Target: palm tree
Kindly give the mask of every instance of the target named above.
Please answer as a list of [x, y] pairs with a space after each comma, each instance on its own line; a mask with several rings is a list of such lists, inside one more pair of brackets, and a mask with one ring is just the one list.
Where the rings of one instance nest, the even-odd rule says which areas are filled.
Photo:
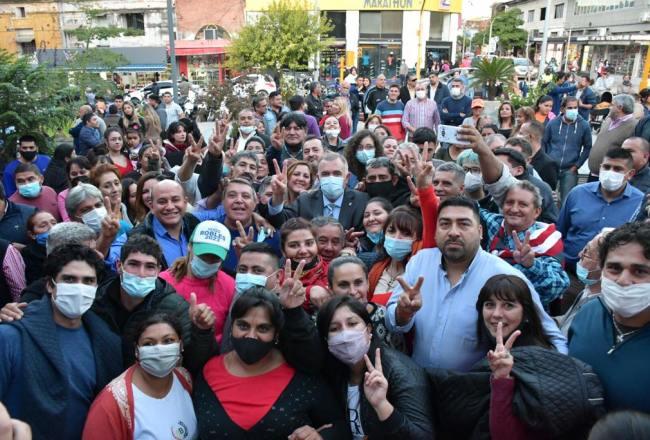
[[476, 70], [472, 73], [473, 77], [472, 86], [476, 88], [481, 88], [485, 87], [488, 91], [488, 95], [487, 99], [491, 100], [495, 98], [498, 84], [510, 84], [513, 80], [514, 73], [515, 73], [513, 61], [509, 59], [495, 57], [491, 60], [486, 58], [481, 60], [476, 66]]

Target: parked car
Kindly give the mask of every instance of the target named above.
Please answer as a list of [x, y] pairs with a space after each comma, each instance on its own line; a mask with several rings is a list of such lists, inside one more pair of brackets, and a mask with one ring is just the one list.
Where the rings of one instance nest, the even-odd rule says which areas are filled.
[[454, 76], [455, 72], [460, 71], [462, 76], [463, 74], [468, 80], [468, 84], [471, 84], [473, 77], [473, 72], [477, 69], [473, 67], [466, 67], [464, 68], [455, 68], [448, 71], [439, 75], [439, 80], [444, 84], [448, 84]]
[[230, 80], [234, 85], [235, 93], [243, 98], [248, 96], [248, 93], [246, 89], [252, 86], [254, 94], [264, 93], [269, 94], [272, 92], [277, 90], [276, 83], [270, 75], [266, 74], [246, 74], [233, 78]]
[[[147, 98], [152, 93], [153, 83], [151, 83], [137, 90], [131, 92], [126, 95], [126, 99], [138, 104]], [[172, 80], [164, 80], [156, 82], [159, 89], [159, 96], [161, 96], [167, 92], [172, 93], [173, 91]], [[198, 85], [192, 84], [188, 96], [188, 101], [194, 102], [197, 94], [200, 95], [204, 93], [202, 89]]]
[[526, 78], [529, 74], [533, 77], [537, 75], [537, 68], [533, 64], [528, 58], [513, 58], [514, 65], [516, 74], [517, 74], [518, 78]]

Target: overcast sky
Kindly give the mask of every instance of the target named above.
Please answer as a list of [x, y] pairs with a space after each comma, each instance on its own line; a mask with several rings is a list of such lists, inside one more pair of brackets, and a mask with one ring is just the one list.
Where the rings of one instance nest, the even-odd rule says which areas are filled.
[[463, 10], [462, 14], [464, 19], [486, 18], [490, 17], [490, 11], [491, 5], [498, 1], [492, 0], [463, 0]]

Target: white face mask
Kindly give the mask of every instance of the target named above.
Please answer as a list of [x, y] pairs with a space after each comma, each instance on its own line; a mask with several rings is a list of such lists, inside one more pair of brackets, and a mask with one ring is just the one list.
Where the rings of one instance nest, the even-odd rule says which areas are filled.
[[464, 185], [466, 191], [471, 192], [477, 191], [483, 184], [482, 178], [481, 174], [476, 174], [469, 172], [465, 174]]
[[79, 283], [56, 283], [56, 298], [53, 299], [55, 306], [63, 315], [70, 319], [76, 319], [82, 316], [93, 304], [96, 294], [97, 286], [86, 285]]
[[171, 344], [159, 344], [151, 346], [142, 346], [138, 347], [138, 360], [143, 370], [156, 377], [162, 378], [169, 375], [179, 362], [180, 356], [180, 343], [173, 343]]
[[626, 286], [622, 286], [615, 282], [603, 276], [601, 279], [601, 292], [602, 298], [607, 307], [617, 314], [625, 318], [629, 318], [642, 312], [650, 306], [650, 283], [643, 283]]
[[340, 130], [338, 129], [329, 129], [324, 131], [327, 137], [334, 138], [338, 137], [340, 133]]
[[417, 90], [415, 93], [415, 94], [418, 99], [422, 99], [426, 98], [426, 91], [424, 90]]
[[616, 191], [620, 189], [624, 183], [625, 176], [624, 174], [609, 170], [601, 170], [599, 174], [599, 180], [603, 188], [608, 191]]
[[368, 130], [373, 131], [378, 127], [378, 124], [369, 124], [367, 128]]
[[461, 94], [461, 89], [457, 87], [452, 87], [450, 90], [450, 92], [451, 96], [455, 97], [459, 97]]
[[239, 129], [242, 134], [247, 135], [255, 131], [255, 126], [240, 126]]
[[101, 230], [101, 225], [102, 221], [107, 214], [106, 208], [102, 206], [103, 207], [96, 208], [82, 215], [81, 219], [84, 224], [88, 226], [92, 229], [98, 234]]

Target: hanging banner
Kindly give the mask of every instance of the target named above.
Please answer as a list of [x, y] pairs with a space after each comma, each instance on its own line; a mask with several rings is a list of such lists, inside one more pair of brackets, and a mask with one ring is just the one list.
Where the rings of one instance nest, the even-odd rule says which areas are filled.
[[612, 6], [616, 6], [620, 4], [622, 2], [619, 0], [577, 0], [577, 5], [578, 7], [601, 6], [607, 7]]

